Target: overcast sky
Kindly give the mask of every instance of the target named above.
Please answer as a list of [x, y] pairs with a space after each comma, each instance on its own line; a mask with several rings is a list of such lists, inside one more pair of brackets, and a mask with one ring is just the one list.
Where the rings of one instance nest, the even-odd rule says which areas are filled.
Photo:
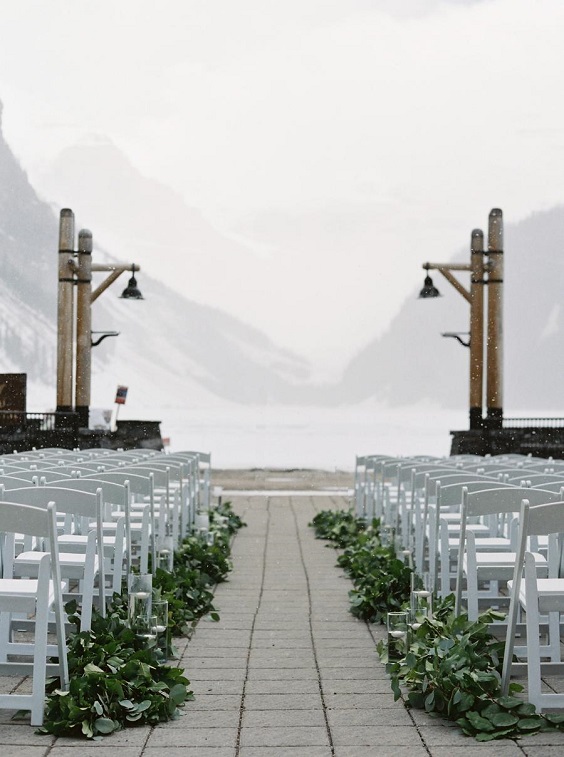
[[[532, 212], [562, 203], [564, 192], [564, 7], [562, 0], [186, 0], [3, 0], [1, 4], [0, 97], [4, 104], [4, 134], [33, 181], [61, 149], [96, 133], [110, 138], [140, 171], [171, 186], [221, 228], [235, 229], [259, 212], [275, 213], [279, 219], [346, 217], [352, 228], [356, 218], [374, 218], [377, 232], [357, 258], [352, 242], [346, 260], [324, 260], [322, 250], [311, 250], [313, 264], [296, 307], [304, 317], [308, 304], [305, 290], [319, 284], [318, 316], [310, 329], [299, 329], [266, 301], [258, 305], [259, 322], [276, 338], [328, 361], [336, 347], [342, 356], [382, 329], [422, 278], [420, 266], [425, 259], [446, 259], [468, 243], [471, 228], [486, 225], [489, 209], [502, 206], [507, 222], [517, 221]], [[346, 348], [347, 331], [357, 334]], [[347, 265], [357, 273], [347, 280]]]

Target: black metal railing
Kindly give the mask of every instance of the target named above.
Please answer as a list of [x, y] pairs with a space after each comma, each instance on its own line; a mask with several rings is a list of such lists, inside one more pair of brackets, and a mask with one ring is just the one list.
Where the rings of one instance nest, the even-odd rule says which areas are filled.
[[536, 417], [532, 418], [503, 418], [503, 428], [564, 428], [564, 418], [547, 418]]
[[78, 415], [73, 412], [34, 413], [21, 411], [0, 410], [0, 430], [5, 433], [18, 429], [24, 431], [45, 431], [66, 430], [73, 431], [78, 428]]

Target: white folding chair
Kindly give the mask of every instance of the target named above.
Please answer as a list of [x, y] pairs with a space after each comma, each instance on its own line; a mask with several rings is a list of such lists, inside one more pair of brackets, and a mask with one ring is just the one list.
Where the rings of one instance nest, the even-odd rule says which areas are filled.
[[[486, 490], [469, 492], [465, 489], [463, 501], [459, 549], [457, 559], [456, 584], [456, 611], [461, 612], [464, 579], [466, 582], [466, 596], [468, 617], [471, 621], [477, 619], [480, 601], [499, 606], [507, 601], [499, 595], [499, 583], [505, 583], [512, 578], [516, 557], [515, 545], [505, 537], [500, 549], [496, 548], [499, 537], [494, 536], [494, 541], [488, 544], [486, 539], [480, 546], [473, 533], [468, 530], [468, 519], [474, 517], [484, 518], [489, 515], [517, 514], [525, 497], [529, 497], [532, 503], [537, 504], [558, 500], [560, 496], [551, 492], [513, 487], [499, 487]], [[545, 556], [536, 551], [535, 559], [539, 576], [548, 576], [548, 564]], [[480, 592], [479, 584], [485, 582], [491, 583], [491, 591]]]
[[[527, 672], [527, 698], [540, 711], [546, 708], [564, 708], [564, 694], [542, 691], [542, 675], [561, 676], [564, 671], [564, 664], [560, 662], [542, 662], [543, 657], [551, 657], [552, 648], [560, 642], [560, 617], [564, 609], [564, 578], [558, 578], [562, 538], [564, 531], [564, 500], [533, 506], [526, 500], [522, 501], [520, 514], [519, 539], [512, 582], [510, 584], [511, 594], [502, 677], [502, 693], [508, 693], [511, 674]], [[547, 536], [549, 540], [549, 578], [537, 578], [534, 559], [528, 549], [528, 543], [531, 537]], [[521, 608], [526, 612], [526, 649], [516, 647], [516, 635], [518, 615]], [[541, 624], [545, 615], [549, 617], [549, 639], [546, 648], [540, 645]], [[526, 651], [526, 662], [513, 662], [514, 653], [521, 657]]]
[[[53, 482], [51, 485], [61, 489], [68, 489], [96, 494], [99, 488], [102, 492], [102, 507], [103, 511], [102, 534], [104, 561], [104, 575], [110, 578], [111, 593], [121, 594], [123, 581], [126, 575], [126, 564], [130, 546], [126, 532], [126, 515], [129, 510], [129, 488], [123, 484], [82, 477], [77, 479], [65, 479], [59, 482]], [[67, 551], [83, 551], [85, 548], [87, 536], [75, 533], [71, 534], [67, 533], [60, 536], [59, 541], [63, 549]], [[120, 508], [123, 513], [121, 518], [112, 518], [111, 513], [114, 508]]]
[[[94, 480], [101, 482], [120, 484], [127, 487], [129, 501], [124, 511], [119, 503], [120, 509], [113, 512], [113, 516], [117, 519], [125, 515], [125, 527], [127, 547], [127, 574], [131, 572], [131, 565], [134, 558], [133, 552], [134, 546], [138, 551], [138, 560], [141, 573], [148, 573], [148, 555], [151, 548], [153, 564], [153, 570], [156, 570], [156, 547], [154, 538], [155, 528], [154, 522], [155, 518], [154, 487], [152, 475], [145, 476], [134, 473], [129, 470], [114, 469], [108, 472], [94, 474], [93, 476], [83, 477], [79, 480]], [[132, 509], [131, 496], [140, 503], [140, 509], [136, 511], [134, 519], [132, 515]], [[148, 497], [149, 503], [142, 502], [144, 497]], [[105, 528], [112, 528], [108, 523]]]
[[[32, 675], [32, 694], [0, 694], [0, 709], [31, 710], [31, 725], [40, 726], [43, 722], [46, 678], [48, 674], [60, 676], [60, 688], [67, 691], [69, 682], [63, 602], [54, 504], [50, 504], [46, 509], [12, 502], [0, 501], [0, 533], [4, 535], [3, 549], [7, 549], [6, 536], [15, 533], [24, 533], [39, 539], [47, 540], [50, 546], [50, 552], [42, 555], [36, 579], [15, 578], [4, 575], [0, 580], [0, 653], [6, 660], [9, 655], [31, 658], [31, 662], [19, 661], [0, 662], [0, 673], [4, 675]], [[18, 643], [13, 636], [12, 616], [23, 613], [35, 618], [33, 643]], [[57, 643], [54, 651], [48, 643], [49, 613], [54, 612]], [[58, 657], [57, 665], [47, 664], [47, 657]]]
[[[80, 585], [77, 594], [81, 608], [81, 631], [90, 630], [94, 602], [96, 578], [98, 581], [99, 610], [104, 617], [106, 613], [102, 505], [102, 490], [98, 489], [95, 494], [74, 489], [38, 486], [9, 491], [10, 501], [45, 508], [51, 502], [55, 503], [56, 512], [71, 516], [65, 533], [58, 536], [59, 557], [61, 576], [66, 582], [76, 581]], [[14, 577], [35, 577], [43, 554], [41, 550], [28, 550], [17, 554], [10, 568]], [[90, 521], [94, 521], [95, 529], [90, 528]]]

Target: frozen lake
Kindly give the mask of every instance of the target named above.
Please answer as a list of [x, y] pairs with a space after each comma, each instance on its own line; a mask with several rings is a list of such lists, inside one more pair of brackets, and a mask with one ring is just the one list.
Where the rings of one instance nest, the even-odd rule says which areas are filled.
[[467, 428], [466, 413], [425, 406], [406, 408], [391, 408], [373, 405], [334, 408], [304, 407], [245, 407], [182, 409], [155, 408], [155, 418], [160, 418], [163, 437], [171, 437], [171, 450], [196, 449], [212, 452], [213, 466], [219, 468], [317, 468], [327, 470], [353, 470], [356, 454], [381, 453], [397, 455], [431, 454], [444, 457], [450, 453], [450, 430]]

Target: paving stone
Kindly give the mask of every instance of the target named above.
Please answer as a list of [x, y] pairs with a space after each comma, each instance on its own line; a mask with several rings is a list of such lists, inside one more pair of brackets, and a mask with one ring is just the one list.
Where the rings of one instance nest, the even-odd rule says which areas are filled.
[[329, 747], [313, 746], [308, 746], [307, 755], [304, 752], [303, 747], [242, 747], [239, 753], [239, 757], [332, 757], [332, 752]]
[[196, 697], [201, 694], [206, 695], [237, 695], [241, 696], [243, 691], [243, 679], [235, 681], [227, 681], [221, 678], [214, 680], [207, 679], [197, 680], [191, 680], [191, 686]]
[[320, 700], [317, 709], [281, 709], [259, 710], [245, 710], [243, 715], [242, 728], [264, 727], [262, 728], [285, 727], [313, 727], [313, 726], [325, 728], [326, 724]]
[[275, 694], [315, 694], [319, 695], [319, 683], [316, 677], [308, 679], [294, 680], [290, 682], [286, 680], [248, 680], [246, 684], [246, 691], [247, 695], [252, 694], [262, 695]]
[[355, 678], [360, 680], [364, 679], [379, 680], [389, 680], [384, 668], [381, 666], [353, 668], [355, 669], [344, 667], [325, 667], [321, 670], [321, 677], [323, 681], [329, 681], [339, 679], [350, 679]]
[[240, 669], [245, 670], [247, 665], [247, 657], [239, 656], [223, 656], [219, 657], [215, 656], [195, 657], [188, 653], [184, 663], [193, 675], [196, 670], [200, 672], [209, 669], [221, 669], [225, 670], [236, 669]]
[[525, 750], [530, 747], [534, 746], [547, 745], [561, 746], [563, 752], [564, 754], [564, 732], [560, 731], [548, 731], [546, 732], [536, 734], [522, 738], [519, 742]]
[[337, 694], [387, 694], [389, 699], [393, 701], [393, 696], [389, 679], [383, 679], [362, 680], [336, 679], [322, 682], [323, 693], [327, 697]]
[[128, 728], [115, 732], [99, 741], [87, 740], [83, 738], [58, 737], [54, 745], [58, 749], [67, 748], [66, 755], [71, 755], [70, 749], [78, 750], [84, 748], [90, 749], [104, 747], [119, 748], [120, 752], [127, 748], [136, 749], [140, 753], [151, 731], [150, 726], [140, 726], [138, 727]]
[[288, 639], [282, 638], [274, 640], [273, 638], [265, 639], [253, 639], [252, 650], [273, 649], [294, 649], [298, 650], [303, 649], [312, 649], [311, 637], [305, 636], [301, 639]]
[[335, 749], [334, 757], [429, 757], [428, 751], [422, 746], [403, 746], [399, 745], [391, 746], [387, 744], [381, 744], [377, 746], [337, 746]]
[[364, 709], [328, 709], [327, 712], [328, 721], [331, 729], [342, 726], [380, 726], [384, 725], [413, 727], [413, 722], [405, 709], [393, 708], [381, 709], [373, 707]]
[[240, 714], [239, 709], [221, 710], [190, 709], [188, 704], [183, 710], [183, 714], [177, 719], [168, 723], [160, 725], [159, 728], [231, 728], [236, 730], [239, 725]]
[[[45, 757], [49, 754], [53, 754], [53, 751], [50, 751], [51, 747], [47, 745], [43, 747], [38, 746], [18, 745], [1, 745], [0, 752], [3, 757]], [[130, 757], [137, 757], [137, 750], [136, 753]]]
[[290, 693], [268, 694], [246, 694], [244, 704], [246, 712], [254, 710], [273, 710], [298, 709], [302, 710], [322, 708], [322, 701], [319, 691], [309, 694], [297, 694], [293, 691]]
[[309, 727], [244, 727], [241, 731], [241, 746], [280, 747], [289, 746], [298, 747], [321, 746], [329, 746], [328, 735], [325, 727]]
[[317, 670], [312, 666], [308, 667], [294, 668], [250, 668], [248, 674], [249, 680], [284, 680], [289, 681], [305, 679], [317, 680]]
[[[232, 681], [244, 681], [246, 669], [241, 667], [228, 669], [224, 668], [216, 669], [212, 669], [208, 668], [204, 669], [190, 669], [188, 659], [186, 674], [191, 681], [205, 680]], [[230, 693], [226, 691], [225, 693]]]
[[[89, 752], [93, 748], [95, 749], [96, 757], [115, 757], [116, 747], [111, 745], [113, 743], [112, 736], [107, 736], [102, 742], [87, 742]], [[49, 753], [49, 757], [74, 757], [73, 752], [76, 756], [77, 745], [70, 745], [64, 746], [64, 740], [60, 739]], [[138, 746], [134, 747], [122, 746], [119, 749], [120, 757], [138, 757], [142, 747]], [[2, 748], [2, 757], [7, 757]], [[27, 757], [27, 755], [22, 754], [22, 757]]]
[[275, 668], [279, 670], [290, 668], [294, 668], [298, 665], [302, 665], [305, 667], [315, 667], [315, 658], [312, 650], [308, 650], [302, 651], [292, 650], [292, 654], [284, 653], [280, 650], [271, 650], [266, 654], [258, 654], [255, 649], [251, 654], [249, 661], [249, 669], [262, 668]]
[[[494, 741], [494, 742], [481, 743], [472, 738], [467, 740], [471, 742], [466, 746], [437, 746], [432, 748], [432, 757], [481, 757], [485, 755], [488, 757], [523, 757], [523, 752], [519, 746], [514, 742], [507, 743]], [[538, 757], [543, 757], [550, 754], [549, 752], [538, 752]], [[550, 747], [543, 747], [543, 749], [550, 749]], [[558, 753], [562, 756], [562, 750]]]
[[219, 647], [211, 645], [206, 645], [198, 644], [190, 646], [185, 655], [187, 659], [219, 658], [235, 660], [247, 659], [249, 651], [247, 647]]
[[[25, 745], [45, 747], [49, 747], [55, 740], [53, 736], [49, 735], [39, 735], [35, 734], [35, 727], [29, 725], [29, 723], [7, 723], [0, 725], [0, 745]], [[0, 750], [1, 755], [3, 752], [3, 746]]]
[[185, 713], [200, 710], [218, 710], [222, 711], [235, 710], [239, 711], [241, 703], [241, 695], [210, 695], [198, 694], [193, 700], [186, 703], [184, 709]]
[[[370, 711], [380, 709], [397, 709], [405, 711], [405, 707], [401, 701], [395, 702], [392, 696], [385, 694], [330, 694], [324, 693], [325, 701], [327, 709], [349, 710], [354, 709], [366, 709]], [[324, 692], [329, 691], [325, 685]]]
[[172, 746], [160, 747], [146, 747], [143, 752], [143, 757], [235, 757], [235, 747], [208, 747], [202, 746], [190, 747], [184, 746], [176, 747]]
[[237, 730], [233, 728], [170, 728], [165, 724], [162, 726], [157, 726], [151, 734], [147, 743], [147, 747], [167, 747], [171, 746], [184, 747], [234, 747], [236, 742]]
[[422, 742], [416, 729], [412, 726], [340, 726], [331, 729], [334, 746], [373, 746], [379, 744], [390, 746], [400, 745], [407, 746], [420, 746]]

